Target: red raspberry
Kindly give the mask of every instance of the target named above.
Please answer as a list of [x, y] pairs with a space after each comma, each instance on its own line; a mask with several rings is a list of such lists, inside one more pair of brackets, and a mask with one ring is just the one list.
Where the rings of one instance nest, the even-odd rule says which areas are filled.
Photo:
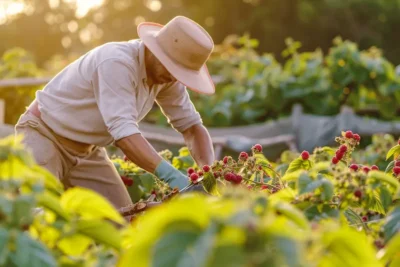
[[335, 164], [336, 164], [340, 161], [339, 160], [337, 157], [333, 157], [332, 159], [332, 163]]
[[234, 180], [233, 180], [235, 184], [240, 184], [241, 183], [243, 179], [241, 175], [235, 175], [235, 176]]
[[368, 221], [368, 217], [367, 216], [363, 216], [362, 219], [363, 222], [367, 222]]
[[393, 172], [395, 175], [399, 175], [400, 173], [400, 167], [397, 166], [393, 168]]
[[259, 144], [257, 144], [253, 146], [253, 148], [255, 151], [262, 152], [262, 146]]
[[203, 168], [202, 168], [204, 172], [209, 172], [210, 171], [210, 167], [208, 165], [204, 165]]
[[189, 176], [196, 171], [194, 169], [190, 167], [190, 168], [187, 169], [187, 172]]
[[198, 171], [198, 175], [201, 176], [203, 176], [203, 171]]
[[152, 195], [156, 195], [157, 193], [155, 189], [154, 188], [151, 192]]
[[223, 159], [224, 164], [227, 164], [228, 162], [229, 157], [227, 156], [226, 155]]
[[355, 170], [353, 171], [357, 171], [359, 167], [358, 166], [357, 164], [351, 164], [350, 169]]
[[261, 188], [262, 190], [267, 189], [270, 187], [267, 185], [262, 185]]
[[396, 161], [395, 164], [395, 166], [400, 167], [400, 161]]
[[262, 166], [260, 164], [258, 167], [259, 170], [263, 170]]
[[192, 182], [196, 182], [198, 180], [199, 176], [197, 173], [192, 173], [190, 176], [190, 178]]
[[339, 151], [343, 153], [347, 152], [347, 148], [348, 149], [346, 145], [341, 145], [339, 149]]
[[338, 150], [337, 152], [336, 150], [336, 157], [339, 161], [340, 160], [343, 158], [344, 154], [343, 152], [342, 154], [342, 152]]
[[225, 180], [230, 181], [232, 181], [235, 177], [233, 173], [228, 172], [228, 174], [227, 172], [224, 176]]
[[361, 168], [363, 169], [362, 170], [366, 173], [368, 173], [371, 169], [369, 167], [365, 166]]
[[351, 131], [346, 131], [345, 133], [345, 137], [350, 139], [353, 138], [353, 132]]
[[126, 186], [130, 186], [133, 185], [133, 180], [130, 178], [126, 176], [121, 176], [121, 178], [123, 182]]
[[239, 156], [239, 159], [244, 161], [248, 159], [248, 154], [245, 152], [241, 152]]
[[358, 189], [355, 191], [354, 192], [354, 196], [358, 198], [361, 198], [362, 196], [362, 191]]
[[220, 172], [216, 171], [218, 172], [213, 172], [213, 174], [215, 178], [219, 178], [220, 176]]
[[353, 137], [356, 141], [360, 141], [361, 139], [360, 135], [356, 134], [354, 134]]
[[302, 159], [304, 160], [308, 160], [310, 155], [309, 156], [309, 152], [307, 151], [303, 151], [301, 154]]
[[371, 168], [371, 170], [379, 170], [379, 167], [375, 165], [374, 164]]

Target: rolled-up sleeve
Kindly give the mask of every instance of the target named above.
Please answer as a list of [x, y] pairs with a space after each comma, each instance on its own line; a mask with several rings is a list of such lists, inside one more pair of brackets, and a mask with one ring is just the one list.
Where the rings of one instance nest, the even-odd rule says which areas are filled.
[[181, 133], [192, 126], [196, 124], [201, 124], [203, 123], [200, 115], [197, 111], [191, 100], [188, 92], [185, 86], [178, 82], [176, 82], [171, 84], [171, 86], [162, 89], [158, 94], [156, 98], [156, 102], [160, 108], [162, 112], [167, 118], [170, 125], [177, 131]]
[[134, 134], [140, 133], [137, 120], [138, 115], [135, 103], [136, 103], [136, 99], [135, 88], [137, 83], [135, 77], [135, 69], [127, 63], [117, 59], [107, 59], [98, 65], [92, 76], [93, 85], [95, 98], [101, 114], [109, 132], [115, 141]]

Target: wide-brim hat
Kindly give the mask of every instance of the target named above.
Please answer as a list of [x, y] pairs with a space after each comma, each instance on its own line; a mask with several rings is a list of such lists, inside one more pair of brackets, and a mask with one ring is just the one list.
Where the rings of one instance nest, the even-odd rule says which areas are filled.
[[214, 48], [214, 43], [210, 35], [197, 23], [183, 16], [177, 16], [165, 25], [149, 22], [144, 22], [138, 25], [137, 30], [139, 37], [146, 46], [158, 59], [170, 73], [174, 77], [188, 88], [199, 93], [210, 95], [215, 93], [215, 87], [208, 70], [206, 63], [210, 56]]

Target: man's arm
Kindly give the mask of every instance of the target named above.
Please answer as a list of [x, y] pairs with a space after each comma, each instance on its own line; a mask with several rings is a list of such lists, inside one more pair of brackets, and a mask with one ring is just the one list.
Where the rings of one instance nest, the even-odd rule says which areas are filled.
[[115, 142], [115, 145], [120, 148], [129, 159], [141, 168], [149, 172], [154, 174], [156, 168], [162, 160], [162, 158], [155, 150], [147, 140], [140, 134], [135, 134], [128, 136], [119, 140]]
[[211, 165], [214, 161], [214, 151], [212, 141], [208, 131], [202, 124], [195, 124], [183, 132], [182, 133], [186, 144], [191, 154], [195, 161], [200, 167], [206, 165]]

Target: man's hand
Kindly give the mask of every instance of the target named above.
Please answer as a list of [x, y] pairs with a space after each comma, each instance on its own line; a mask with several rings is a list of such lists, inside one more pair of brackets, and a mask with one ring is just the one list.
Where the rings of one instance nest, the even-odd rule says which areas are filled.
[[155, 150], [147, 140], [140, 134], [136, 134], [129, 136], [115, 142], [115, 145], [121, 149], [128, 158], [138, 166], [143, 169], [155, 175], [160, 179], [168, 183], [172, 188], [177, 187], [180, 189], [182, 189], [188, 185], [189, 181], [187, 177], [162, 158]]
[[208, 165], [212, 165], [215, 159], [214, 151], [212, 141], [207, 129], [201, 124], [196, 124], [186, 130], [182, 133], [188, 148], [197, 165], [201, 166]]

